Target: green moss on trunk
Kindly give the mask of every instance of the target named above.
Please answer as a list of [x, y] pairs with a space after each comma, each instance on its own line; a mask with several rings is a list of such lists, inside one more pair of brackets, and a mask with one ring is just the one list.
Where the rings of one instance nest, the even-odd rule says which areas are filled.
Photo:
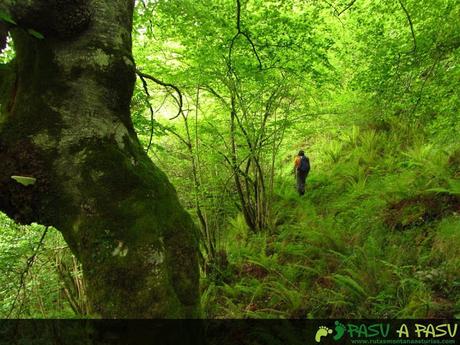
[[[82, 263], [94, 312], [104, 317], [196, 317], [199, 313], [198, 277], [196, 229], [190, 217], [180, 205], [175, 190], [164, 175], [150, 160], [141, 147], [135, 134], [129, 112], [129, 105], [134, 85], [135, 69], [131, 54], [130, 32], [131, 28], [132, 3], [121, 0], [109, 1], [93, 0], [90, 9], [92, 21], [84, 32], [81, 27], [71, 35], [55, 33], [56, 26], [42, 29], [51, 36], [38, 40], [20, 31], [13, 33], [17, 54], [17, 83], [11, 111], [2, 109], [0, 127], [0, 209], [20, 222], [29, 223], [33, 221], [57, 227], [75, 254]], [[25, 187], [11, 179], [11, 175], [31, 176], [37, 178], [36, 185]], [[36, 20], [23, 12], [21, 21]]]

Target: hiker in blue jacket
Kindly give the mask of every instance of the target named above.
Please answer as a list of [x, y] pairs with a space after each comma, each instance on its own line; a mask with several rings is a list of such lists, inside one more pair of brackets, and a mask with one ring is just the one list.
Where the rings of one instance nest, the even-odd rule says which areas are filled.
[[303, 150], [300, 150], [298, 154], [295, 158], [294, 166], [294, 170], [296, 175], [296, 182], [297, 190], [300, 196], [304, 195], [305, 191], [305, 183], [306, 177], [307, 177], [310, 170], [310, 165], [309, 158], [305, 155]]

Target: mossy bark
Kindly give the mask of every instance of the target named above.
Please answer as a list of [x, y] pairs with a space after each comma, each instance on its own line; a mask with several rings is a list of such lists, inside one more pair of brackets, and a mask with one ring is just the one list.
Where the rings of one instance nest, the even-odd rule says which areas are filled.
[[[131, 52], [131, 26], [133, 2], [124, 0], [43, 0], [24, 2], [28, 5], [7, 8], [20, 27], [11, 29], [16, 51], [16, 60], [3, 72], [0, 88], [0, 209], [21, 223], [37, 222], [57, 227], [83, 265], [93, 312], [103, 317], [131, 318], [136, 317], [197, 317], [199, 303], [196, 229], [190, 217], [180, 205], [174, 189], [165, 176], [150, 160], [139, 143], [131, 121], [129, 109], [135, 78], [135, 67]], [[24, 186], [12, 179], [12, 175], [36, 177], [35, 185]], [[43, 33], [46, 39], [38, 39], [28, 34], [23, 28], [32, 28]]]

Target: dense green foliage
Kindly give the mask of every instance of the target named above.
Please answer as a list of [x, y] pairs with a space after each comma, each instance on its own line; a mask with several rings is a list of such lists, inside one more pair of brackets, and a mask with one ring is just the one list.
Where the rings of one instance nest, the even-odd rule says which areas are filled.
[[[154, 161], [169, 177], [200, 229], [203, 315], [211, 318], [268, 317], [459, 317], [460, 309], [460, 237], [460, 71], [460, 5], [456, 0], [334, 1], [191, 0], [177, 1], [139, 1], [136, 11], [133, 48], [138, 68], [145, 76], [138, 81], [132, 103], [132, 116], [139, 136]], [[50, 229], [37, 255], [33, 256], [44, 229], [36, 224], [26, 228], [0, 217], [0, 283], [0, 316], [41, 317], [87, 316], [81, 271], [57, 231]], [[312, 164], [305, 197], [300, 198], [294, 189], [293, 157], [300, 148], [305, 150]], [[35, 264], [24, 274], [30, 257]]]

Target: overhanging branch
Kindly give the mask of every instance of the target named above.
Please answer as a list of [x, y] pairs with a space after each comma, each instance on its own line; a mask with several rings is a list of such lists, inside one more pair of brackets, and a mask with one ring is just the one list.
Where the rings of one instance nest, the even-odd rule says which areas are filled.
[[175, 100], [178, 106], [178, 114], [173, 117], [169, 119], [171, 120], [177, 118], [183, 111], [183, 97], [181, 92], [179, 88], [176, 86], [172, 84], [164, 82], [148, 74], [144, 73], [137, 69], [136, 70], [136, 74], [141, 78], [149, 79], [157, 84], [162, 86], [166, 88], [171, 88], [177, 93], [178, 97], [179, 98], [173, 97]]

